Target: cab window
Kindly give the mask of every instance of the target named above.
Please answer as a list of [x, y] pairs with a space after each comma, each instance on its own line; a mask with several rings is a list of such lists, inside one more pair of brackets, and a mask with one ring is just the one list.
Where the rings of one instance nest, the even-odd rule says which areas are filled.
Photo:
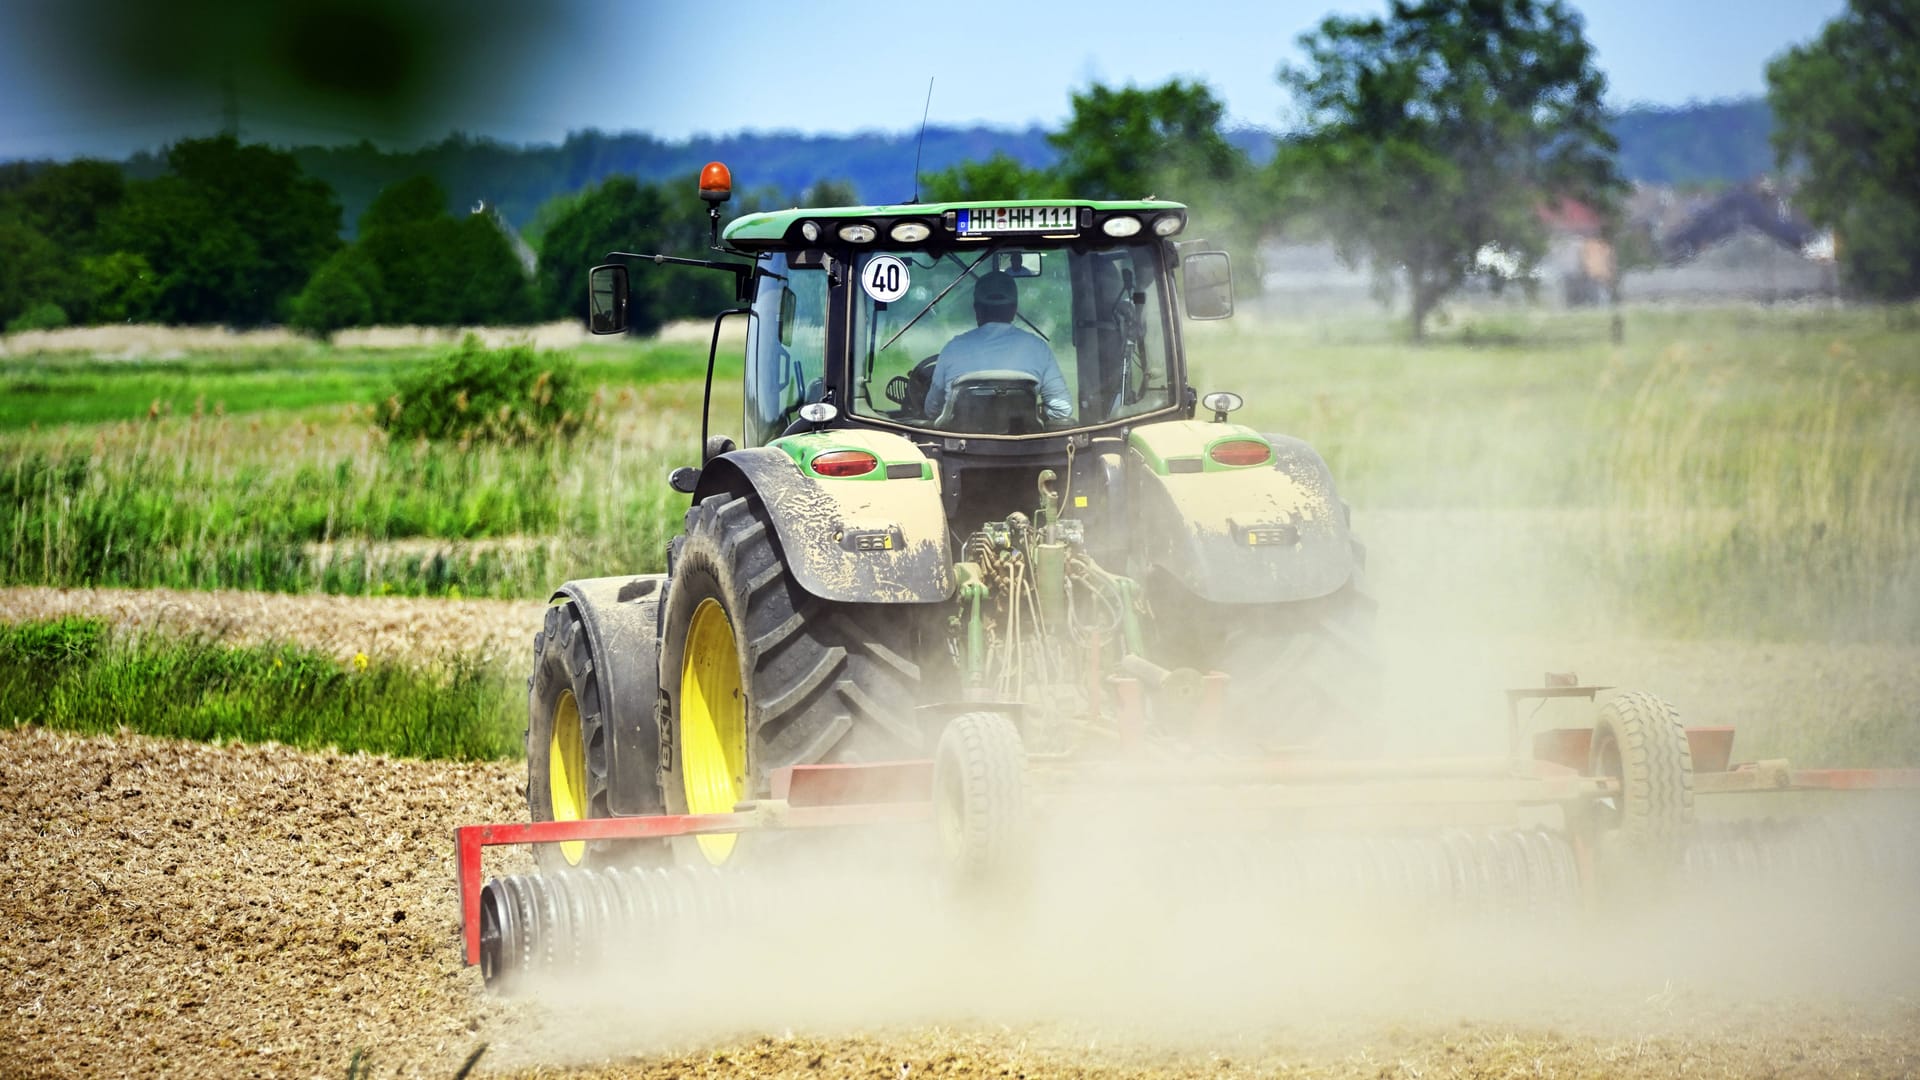
[[748, 331], [743, 432], [747, 446], [763, 445], [780, 436], [797, 418], [801, 405], [824, 398], [824, 385], [828, 281], [823, 269], [789, 267], [785, 253], [774, 253], [760, 258]]

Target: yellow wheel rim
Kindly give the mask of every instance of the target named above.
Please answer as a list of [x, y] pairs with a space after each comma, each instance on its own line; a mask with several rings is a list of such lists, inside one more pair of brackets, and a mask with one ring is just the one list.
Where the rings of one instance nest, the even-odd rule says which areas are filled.
[[[575, 821], [587, 818], [586, 772], [577, 701], [571, 689], [563, 692], [555, 708], [548, 749], [549, 764], [548, 779], [552, 813], [554, 821]], [[569, 865], [579, 865], [584, 855], [584, 841], [565, 841], [558, 846]]]
[[[693, 814], [728, 813], [747, 796], [746, 706], [734, 633], [725, 610], [711, 597], [697, 606], [686, 637], [679, 695], [679, 728], [680, 762], [687, 808]], [[718, 865], [731, 855], [737, 838], [732, 833], [697, 836], [699, 847], [709, 862]]]

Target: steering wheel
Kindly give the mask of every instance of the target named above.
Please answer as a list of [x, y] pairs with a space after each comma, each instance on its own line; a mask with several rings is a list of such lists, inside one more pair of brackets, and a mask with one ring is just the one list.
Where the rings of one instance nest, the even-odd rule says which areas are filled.
[[919, 361], [908, 374], [895, 376], [887, 382], [884, 392], [887, 398], [900, 407], [897, 418], [926, 418], [926, 400], [932, 385], [933, 373], [938, 361], [938, 353]]

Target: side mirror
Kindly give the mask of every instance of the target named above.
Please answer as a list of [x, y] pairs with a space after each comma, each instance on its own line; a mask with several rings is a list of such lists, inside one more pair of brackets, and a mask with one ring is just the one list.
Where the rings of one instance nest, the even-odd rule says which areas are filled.
[[1182, 260], [1183, 292], [1187, 316], [1195, 320], [1217, 320], [1229, 318], [1233, 315], [1233, 291], [1231, 265], [1228, 253], [1221, 251], [1203, 251], [1185, 255]]
[[629, 285], [627, 267], [619, 264], [605, 264], [591, 268], [589, 275], [589, 329], [595, 335], [623, 333], [628, 328]]

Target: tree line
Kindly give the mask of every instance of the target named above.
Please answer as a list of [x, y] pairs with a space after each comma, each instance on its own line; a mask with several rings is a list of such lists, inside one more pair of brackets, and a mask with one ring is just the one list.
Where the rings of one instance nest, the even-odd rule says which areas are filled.
[[[1301, 39], [1305, 60], [1278, 73], [1300, 112], [1295, 131], [1263, 152], [1224, 127], [1224, 107], [1204, 83], [1177, 79], [1152, 87], [1094, 85], [1072, 95], [1070, 119], [1036, 148], [964, 154], [918, 178], [901, 171], [899, 192], [866, 193], [883, 201], [1019, 197], [1174, 198], [1194, 208], [1188, 236], [1205, 236], [1247, 256], [1272, 235], [1331, 240], [1348, 259], [1380, 269], [1383, 285], [1405, 289], [1412, 336], [1445, 299], [1475, 277], [1527, 280], [1549, 242], [1541, 208], [1570, 198], [1593, 207], [1617, 238], [1624, 181], [1602, 76], [1579, 15], [1562, 0], [1393, 0], [1379, 17], [1330, 16]], [[512, 323], [579, 316], [586, 269], [610, 249], [696, 253], [707, 244], [703, 206], [691, 197], [692, 157], [679, 180], [652, 183], [627, 175], [587, 180], [622, 145], [592, 133], [569, 138], [559, 160], [578, 175], [524, 218], [525, 245], [497, 208], [459, 208], [431, 171], [350, 195], [359, 212], [345, 222], [341, 194], [301, 165], [319, 151], [292, 152], [220, 138], [183, 141], [132, 169], [97, 161], [0, 168], [0, 325], [13, 330], [78, 322], [283, 323], [319, 333], [354, 325]], [[1920, 84], [1917, 0], [1853, 0], [1818, 39], [1780, 56], [1768, 69], [1776, 162], [1803, 181], [1808, 212], [1837, 231], [1845, 280], [1865, 296], [1908, 299], [1920, 292], [1920, 196], [1911, 151], [1920, 123], [1901, 88]], [[707, 274], [636, 274], [632, 315], [639, 330], [726, 306], [725, 282]], [[735, 209], [859, 202], [850, 181], [815, 182], [806, 190], [765, 183], [741, 192]]]

